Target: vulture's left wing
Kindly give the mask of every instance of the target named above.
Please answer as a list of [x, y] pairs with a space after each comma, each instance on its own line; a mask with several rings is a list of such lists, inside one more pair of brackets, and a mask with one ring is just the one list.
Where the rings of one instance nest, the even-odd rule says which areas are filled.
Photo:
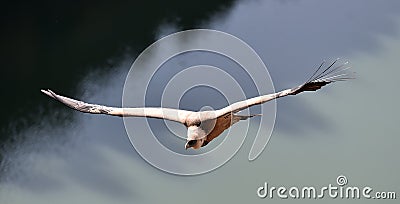
[[289, 95], [295, 95], [302, 92], [307, 91], [315, 91], [328, 84], [334, 82], [347, 80], [353, 78], [350, 73], [345, 72], [351, 67], [347, 67], [347, 62], [343, 64], [336, 66], [338, 59], [337, 59], [324, 69], [321, 69], [325, 63], [323, 62], [314, 73], [307, 82], [299, 86], [295, 87], [291, 89], [287, 89], [276, 93], [260, 96], [252, 98], [242, 101], [234, 103], [226, 107], [216, 111], [216, 117], [219, 117], [228, 113], [235, 113], [252, 106], [264, 103], [277, 98], [282, 97]]

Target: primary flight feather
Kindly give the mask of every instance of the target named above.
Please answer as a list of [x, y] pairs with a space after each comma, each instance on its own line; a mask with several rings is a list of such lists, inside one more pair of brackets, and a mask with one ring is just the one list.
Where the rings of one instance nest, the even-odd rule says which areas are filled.
[[347, 62], [337, 66], [338, 59], [324, 68], [325, 63], [323, 62], [314, 73], [306, 82], [299, 86], [281, 91], [276, 93], [260, 96], [234, 103], [224, 108], [213, 111], [198, 111], [200, 112], [167, 108], [154, 107], [134, 108], [125, 108], [111, 107], [100, 105], [87, 103], [59, 95], [50, 90], [41, 90], [43, 93], [73, 109], [86, 113], [99, 114], [104, 114], [123, 117], [147, 117], [164, 119], [182, 123], [188, 128], [187, 137], [187, 141], [184, 148], [189, 148], [198, 149], [206, 145], [212, 140], [217, 137], [225, 130], [240, 120], [244, 120], [258, 115], [237, 115], [238, 112], [249, 107], [267, 102], [274, 99], [290, 95], [295, 95], [305, 91], [315, 91], [330, 83], [351, 79], [351, 75], [345, 71], [351, 68], [346, 66]]

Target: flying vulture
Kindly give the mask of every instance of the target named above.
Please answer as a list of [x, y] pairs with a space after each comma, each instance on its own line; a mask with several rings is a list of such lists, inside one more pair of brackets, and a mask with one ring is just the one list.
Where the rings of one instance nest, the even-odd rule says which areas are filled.
[[59, 95], [50, 90], [40, 90], [45, 94], [71, 108], [85, 113], [98, 114], [104, 114], [123, 117], [149, 117], [169, 120], [181, 123], [187, 127], [187, 141], [185, 145], [186, 149], [191, 148], [198, 149], [206, 145], [228, 128], [241, 120], [245, 120], [258, 115], [239, 115], [238, 112], [249, 107], [267, 102], [271, 100], [290, 95], [296, 95], [305, 91], [315, 91], [328, 84], [334, 82], [347, 80], [353, 78], [345, 71], [351, 67], [344, 66], [348, 63], [337, 65], [338, 58], [326, 67], [324, 61], [309, 79], [301, 85], [275, 93], [259, 96], [234, 103], [222, 109], [210, 111], [198, 111], [200, 112], [167, 108], [155, 107], [131, 108], [126, 108], [112, 107], [87, 103]]

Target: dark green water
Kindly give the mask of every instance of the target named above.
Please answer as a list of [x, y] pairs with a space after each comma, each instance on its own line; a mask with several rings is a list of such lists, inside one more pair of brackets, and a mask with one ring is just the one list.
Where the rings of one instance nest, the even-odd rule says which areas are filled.
[[[233, 2], [224, 0], [195, 2], [183, 1], [161, 1], [84, 1], [13, 1], [2, 3], [0, 23], [1, 30], [0, 37], [1, 76], [0, 83], [2, 98], [0, 104], [3, 108], [0, 120], [0, 144], [2, 148], [10, 142], [19, 142], [12, 136], [24, 129], [38, 123], [42, 117], [52, 113], [48, 109], [56, 109], [61, 107], [51, 102], [38, 91], [43, 88], [50, 88], [69, 95], [74, 95], [82, 91], [76, 89], [76, 85], [87, 75], [94, 70], [107, 73], [118, 71], [116, 65], [121, 59], [128, 58], [132, 60], [145, 48], [155, 40], [159, 24], [171, 23], [178, 24], [180, 29], [198, 28], [200, 23], [207, 20], [211, 16], [230, 8]], [[68, 114], [61, 114], [59, 122], [68, 118]]]

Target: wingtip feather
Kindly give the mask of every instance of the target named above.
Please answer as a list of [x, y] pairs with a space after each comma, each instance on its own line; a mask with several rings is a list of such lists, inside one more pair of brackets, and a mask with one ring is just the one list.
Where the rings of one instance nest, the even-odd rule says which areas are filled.
[[52, 98], [56, 98], [55, 97], [53, 94], [55, 93], [53, 92], [49, 89], [46, 90], [42, 89], [41, 88], [41, 92]]

